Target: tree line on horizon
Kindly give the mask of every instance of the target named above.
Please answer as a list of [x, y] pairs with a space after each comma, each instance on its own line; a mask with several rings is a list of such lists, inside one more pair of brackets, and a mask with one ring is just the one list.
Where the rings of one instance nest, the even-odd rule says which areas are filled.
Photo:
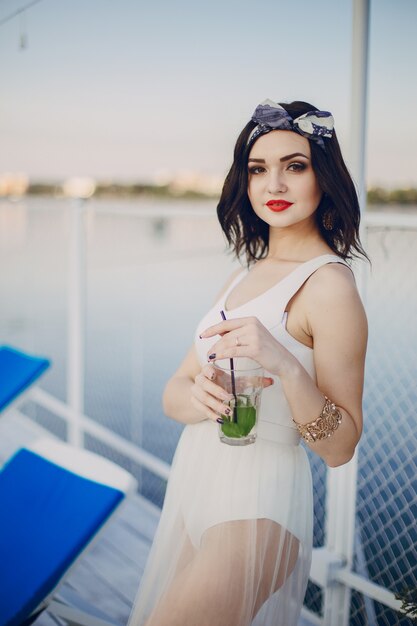
[[[151, 196], [178, 199], [215, 199], [219, 197], [219, 194], [209, 194], [196, 189], [173, 190], [169, 184], [165, 185], [155, 185], [148, 183], [115, 183], [102, 184], [98, 182], [94, 193], [94, 197], [124, 197]], [[388, 189], [381, 187], [370, 187], [367, 192], [367, 203], [371, 205], [386, 204], [417, 205], [417, 188], [406, 188]], [[47, 195], [62, 196], [62, 185], [57, 183], [52, 183], [34, 182], [29, 184], [26, 194], [31, 195]]]

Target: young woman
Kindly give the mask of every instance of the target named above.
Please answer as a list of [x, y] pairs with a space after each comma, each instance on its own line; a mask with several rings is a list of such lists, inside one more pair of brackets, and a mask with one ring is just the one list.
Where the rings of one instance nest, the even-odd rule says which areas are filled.
[[[129, 625], [134, 626], [296, 626], [303, 601], [311, 562], [313, 518], [311, 474], [307, 456], [300, 440], [332, 468], [350, 461], [362, 432], [362, 397], [367, 330], [365, 314], [347, 260], [364, 254], [359, 239], [359, 207], [354, 185], [344, 164], [330, 114], [301, 101], [281, 105], [268, 100], [259, 105], [238, 138], [231, 167], [218, 206], [218, 217], [229, 243], [239, 258], [244, 252], [247, 267], [230, 278], [212, 308], [197, 326], [194, 345], [166, 386], [163, 399], [166, 415], [187, 425], [178, 444], [161, 519]], [[219, 440], [217, 423], [230, 397], [216, 381], [216, 360], [248, 356], [264, 366], [265, 375], [256, 443], [243, 447], [227, 446]]]

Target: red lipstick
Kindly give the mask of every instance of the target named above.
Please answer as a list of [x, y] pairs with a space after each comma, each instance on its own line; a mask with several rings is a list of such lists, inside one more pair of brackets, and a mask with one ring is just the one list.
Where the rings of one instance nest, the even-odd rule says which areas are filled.
[[290, 207], [293, 203], [282, 200], [271, 200], [265, 204], [271, 210], [275, 212], [278, 212], [283, 211]]

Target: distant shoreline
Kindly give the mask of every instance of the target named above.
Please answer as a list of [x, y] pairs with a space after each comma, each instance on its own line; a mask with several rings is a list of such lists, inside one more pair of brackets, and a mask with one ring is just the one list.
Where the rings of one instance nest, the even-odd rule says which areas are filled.
[[[220, 192], [212, 193], [196, 189], [174, 187], [170, 184], [162, 185], [155, 185], [148, 183], [123, 183], [119, 182], [105, 183], [98, 183], [89, 197], [97, 199], [124, 199], [149, 198], [171, 200], [212, 200], [219, 200]], [[394, 209], [399, 206], [404, 207], [417, 208], [417, 188], [387, 189], [377, 187], [367, 189], [367, 204], [370, 208], [375, 205]], [[27, 188], [16, 193], [11, 190], [7, 193], [0, 193], [0, 198], [13, 199], [27, 196], [64, 198], [66, 195], [61, 182], [35, 182], [27, 184]]]
[[[129, 184], [115, 182], [108, 184], [97, 183], [93, 197], [114, 198], [127, 197], [125, 198], [144, 197], [151, 197], [178, 200], [177, 199], [185, 200], [206, 199], [211, 200], [219, 198], [220, 193], [208, 193], [195, 189], [174, 189], [169, 185], [156, 185], [139, 183]], [[411, 188], [387, 190], [383, 188], [378, 187], [368, 189], [367, 196], [367, 205], [417, 205], [417, 188]], [[27, 195], [60, 195], [61, 185], [57, 184], [52, 185], [45, 183], [33, 183], [28, 186]]]
[[[195, 189], [174, 189], [169, 185], [155, 185], [144, 183], [135, 183], [131, 184], [115, 183], [105, 184], [97, 183], [95, 190], [91, 197], [98, 198], [124, 198], [147, 197], [170, 199], [205, 199], [212, 200], [218, 198], [219, 194], [211, 194]], [[44, 183], [30, 183], [25, 194], [34, 196], [41, 195], [49, 195], [59, 197], [63, 195], [62, 187], [61, 183], [54, 184]]]

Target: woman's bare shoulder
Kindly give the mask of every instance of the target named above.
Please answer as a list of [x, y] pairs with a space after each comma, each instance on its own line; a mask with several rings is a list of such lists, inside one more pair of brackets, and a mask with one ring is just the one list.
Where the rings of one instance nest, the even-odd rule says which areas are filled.
[[366, 314], [356, 284], [354, 276], [350, 268], [343, 264], [333, 263], [320, 267], [307, 282], [305, 292], [308, 313], [307, 314], [311, 326], [317, 328], [330, 324], [335, 327], [340, 325], [353, 326], [358, 329], [362, 328], [366, 334]]
[[359, 296], [353, 272], [348, 266], [343, 263], [335, 263], [326, 264], [317, 269], [312, 275], [307, 282], [307, 292], [315, 297], [320, 297], [327, 298], [335, 296], [344, 297], [350, 297], [354, 294]]

